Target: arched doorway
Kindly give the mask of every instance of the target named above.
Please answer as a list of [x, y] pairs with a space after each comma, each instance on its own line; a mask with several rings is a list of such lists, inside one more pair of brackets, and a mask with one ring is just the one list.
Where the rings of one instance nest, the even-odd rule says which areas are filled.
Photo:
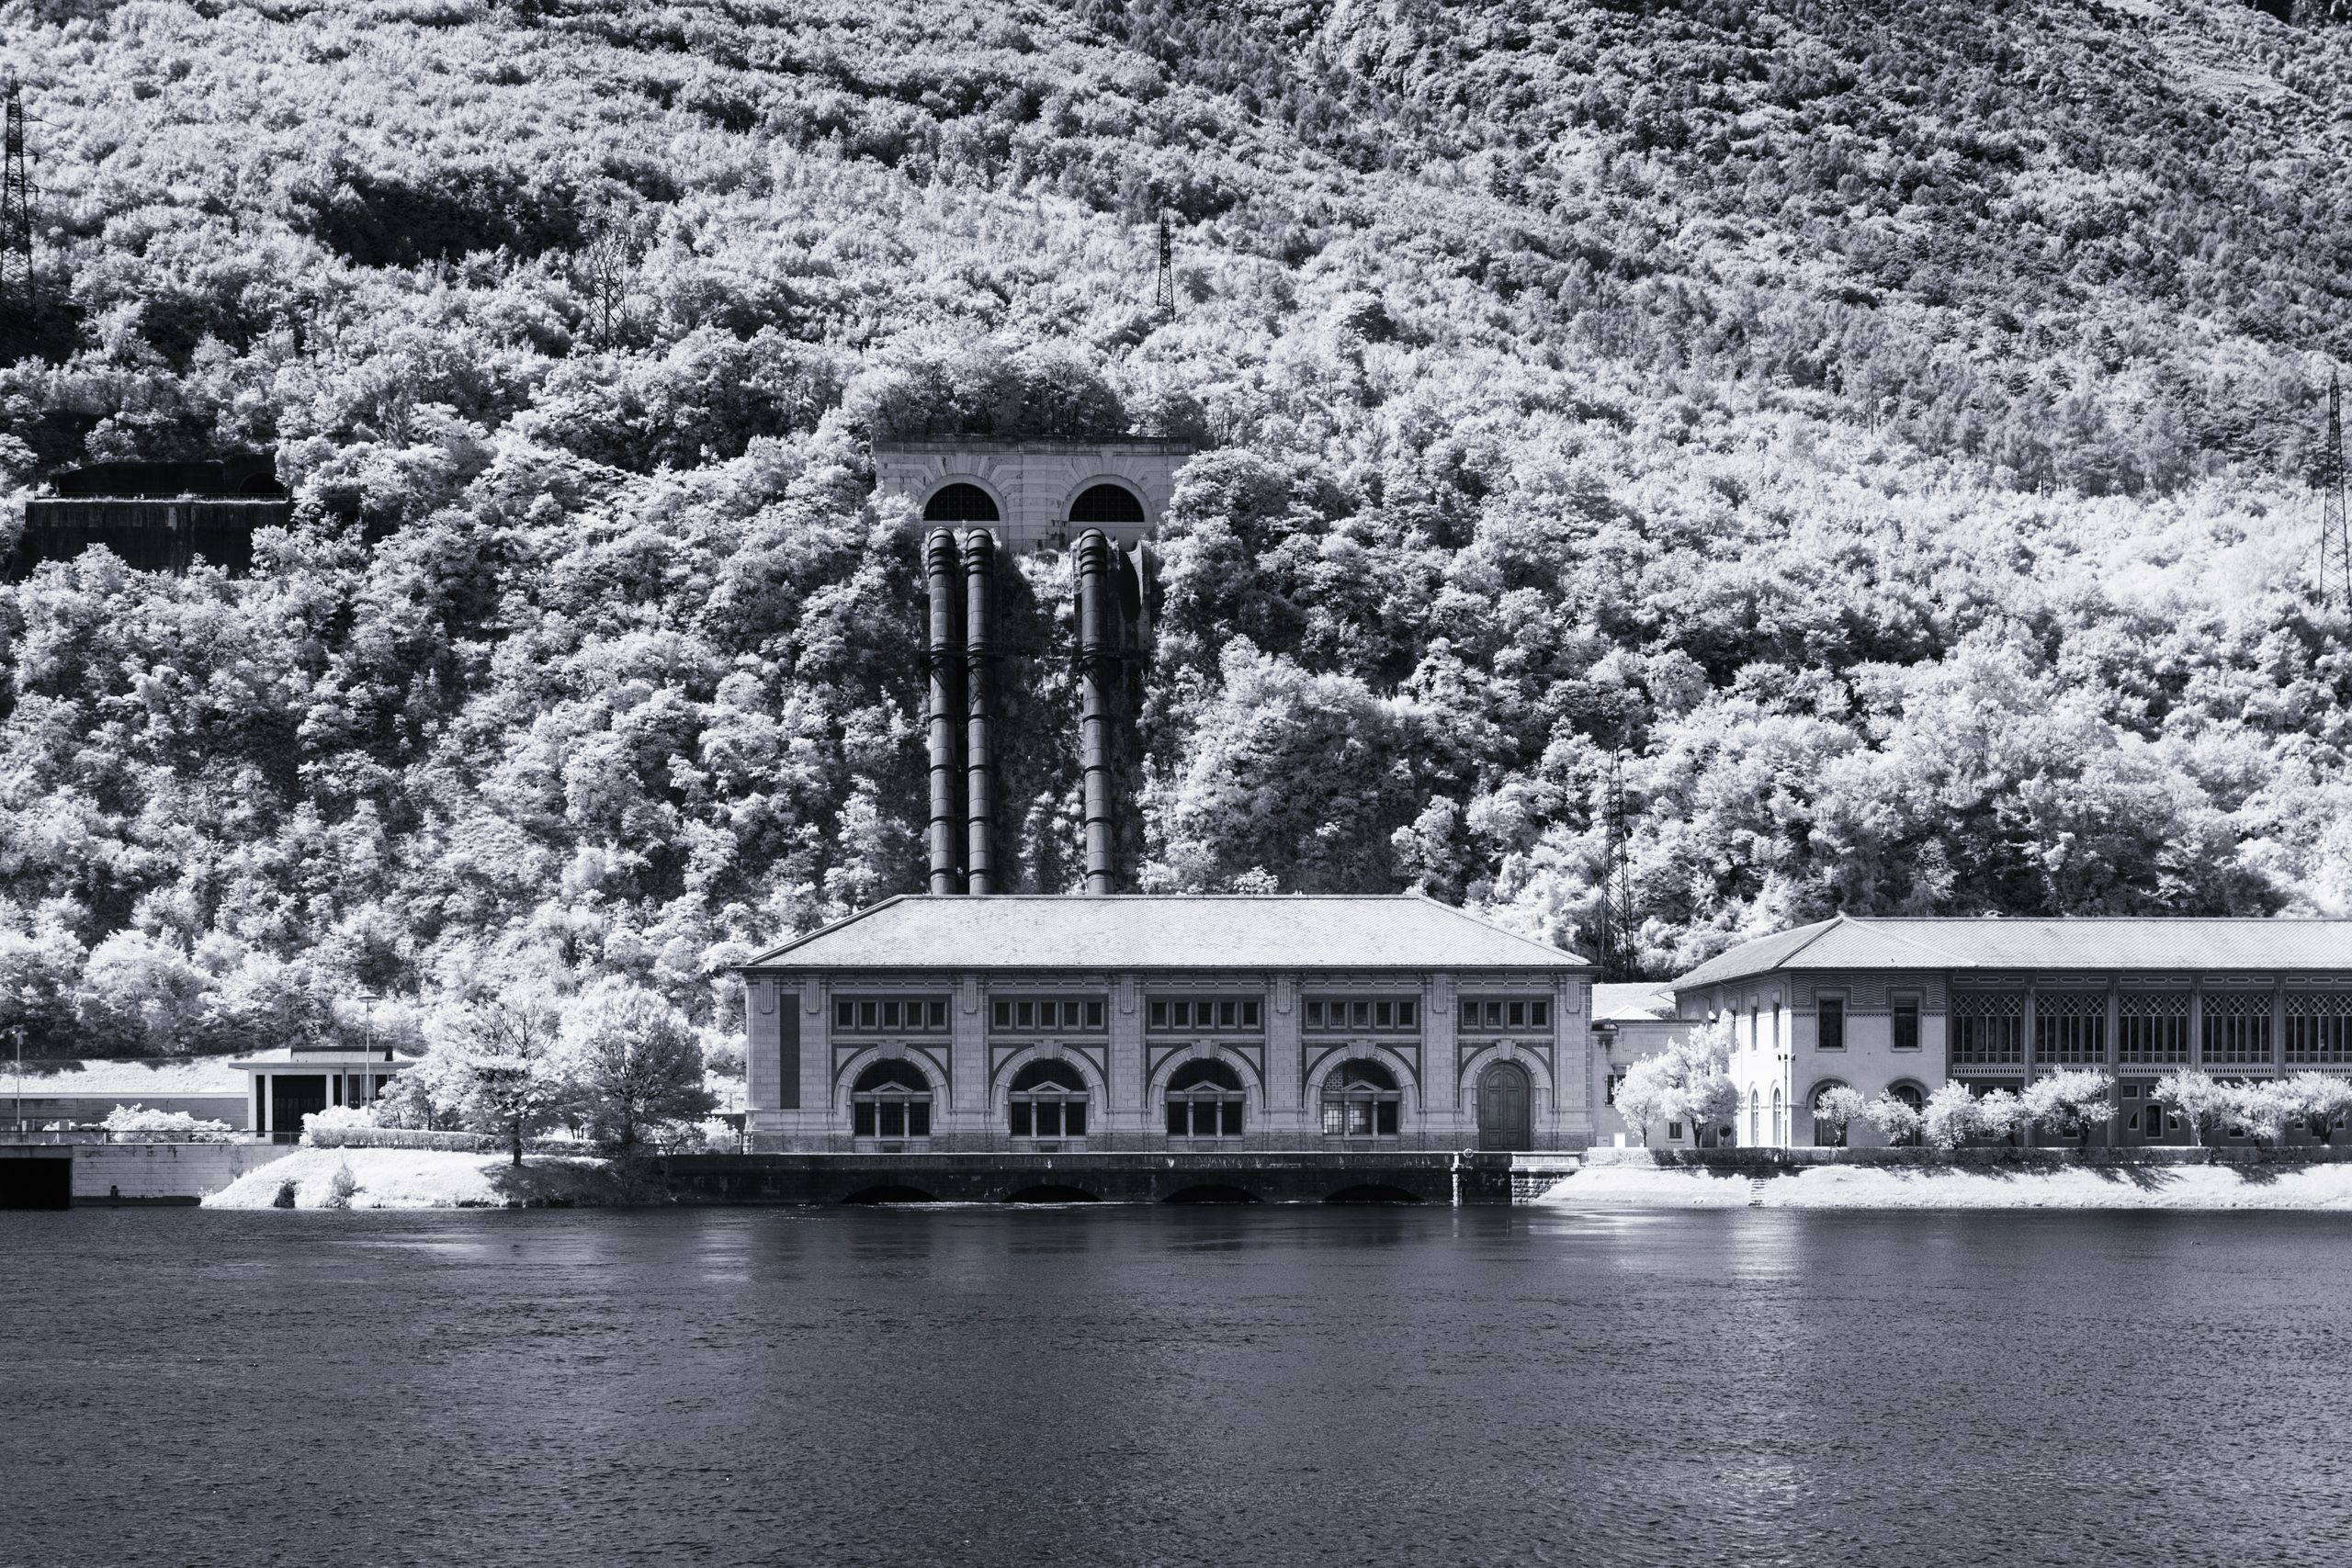
[[1204, 1058], [1180, 1066], [1170, 1081], [1166, 1098], [1168, 1136], [1172, 1140], [1198, 1141], [1237, 1139], [1242, 1135], [1246, 1096], [1238, 1073], [1224, 1062]]
[[860, 1075], [852, 1091], [853, 1132], [854, 1138], [889, 1141], [929, 1137], [933, 1098], [929, 1082], [916, 1066], [901, 1058], [876, 1062]]
[[1081, 1139], [1086, 1135], [1089, 1096], [1084, 1081], [1074, 1067], [1063, 1061], [1040, 1061], [1023, 1068], [1012, 1081], [1008, 1097], [1009, 1130], [1014, 1140], [1055, 1140]]
[[1069, 523], [1080, 526], [1123, 524], [1135, 525], [1146, 522], [1143, 508], [1134, 494], [1123, 486], [1110, 483], [1092, 485], [1074, 498], [1069, 508]]
[[1524, 1150], [1532, 1146], [1532, 1089], [1526, 1070], [1514, 1062], [1496, 1062], [1483, 1072], [1478, 1082], [1479, 1147], [1484, 1150]]
[[1327, 1138], [1392, 1138], [1398, 1134], [1402, 1095], [1393, 1073], [1377, 1062], [1360, 1058], [1344, 1063], [1329, 1077], [1322, 1090], [1320, 1108], [1322, 1134]]

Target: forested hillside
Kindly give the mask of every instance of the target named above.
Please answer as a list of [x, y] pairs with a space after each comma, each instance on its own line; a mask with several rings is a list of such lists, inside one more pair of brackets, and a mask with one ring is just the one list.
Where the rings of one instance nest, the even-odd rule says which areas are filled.
[[[33, 121], [46, 297], [0, 367], [0, 542], [58, 465], [274, 445], [299, 504], [249, 577], [134, 575], [98, 553], [0, 591], [0, 1024], [26, 1022], [35, 1053], [201, 1050], [338, 1027], [326, 1003], [363, 987], [431, 999], [539, 972], [635, 977], [727, 1026], [710, 965], [922, 879], [921, 595], [902, 518], [870, 500], [869, 439], [918, 434], [1176, 434], [1200, 444], [1166, 526], [1143, 807], [1148, 888], [1427, 889], [1579, 947], [1593, 942], [1611, 752], [1622, 753], [1643, 967], [1667, 975], [1749, 932], [1829, 911], [2352, 911], [2352, 671], [2346, 614], [2305, 596], [2326, 364], [2352, 354], [2352, 32], [2307, 2], [2292, 26], [2224, 0], [1653, 0], [1649, 3], [818, 0], [662, 5], [6, 0], [0, 19]], [[1011, 611], [1023, 660], [1003, 816], [1023, 886], [1069, 887], [1078, 815], [1063, 560], [1034, 558]], [[1179, 310], [1152, 310], [1153, 222], [1174, 219]]]

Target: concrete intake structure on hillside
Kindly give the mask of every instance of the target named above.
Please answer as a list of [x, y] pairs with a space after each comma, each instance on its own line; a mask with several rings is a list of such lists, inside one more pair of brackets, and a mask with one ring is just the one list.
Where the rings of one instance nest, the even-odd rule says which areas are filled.
[[237, 573], [250, 570], [254, 529], [290, 523], [293, 502], [275, 475], [274, 457], [268, 453], [240, 453], [214, 461], [181, 463], [104, 462], [62, 472], [51, 481], [51, 493], [28, 500], [22, 537], [6, 563], [8, 581], [20, 581], [43, 561], [71, 561], [94, 546], [106, 547], [134, 570], [184, 573], [199, 559]]
[[1153, 536], [1173, 493], [1175, 474], [1194, 450], [1187, 442], [1126, 437], [1114, 441], [877, 440], [872, 447], [877, 493], [911, 501], [926, 526], [986, 525], [998, 543], [1013, 553], [1069, 548], [1080, 532], [1099, 528], [1119, 547], [1131, 550]]

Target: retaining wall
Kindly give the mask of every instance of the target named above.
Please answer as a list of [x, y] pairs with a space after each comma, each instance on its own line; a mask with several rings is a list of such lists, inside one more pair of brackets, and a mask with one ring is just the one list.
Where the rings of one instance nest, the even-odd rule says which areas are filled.
[[2248, 1146], [2189, 1147], [2163, 1146], [2127, 1149], [1986, 1147], [1938, 1151], [1915, 1148], [1739, 1148], [1709, 1150], [1597, 1147], [1585, 1151], [1585, 1165], [1712, 1168], [1764, 1172], [1829, 1165], [1993, 1167], [2035, 1168], [2225, 1165], [2300, 1165], [2352, 1161], [2352, 1147], [2293, 1146], [2284, 1148]]
[[196, 1203], [203, 1196], [224, 1188], [245, 1172], [290, 1154], [289, 1148], [261, 1143], [219, 1144], [150, 1143], [146, 1144], [73, 1144], [73, 1190], [74, 1204], [138, 1203]]
[[[1220, 1190], [1264, 1202], [1320, 1202], [1385, 1195], [1388, 1201], [1509, 1205], [1521, 1185], [1537, 1191], [1557, 1178], [1515, 1182], [1513, 1155], [1456, 1152], [1310, 1154], [1263, 1151], [1204, 1154], [718, 1154], [671, 1156], [653, 1163], [682, 1201], [720, 1203], [828, 1204], [889, 1198], [994, 1203], [1052, 1189], [1102, 1201], [1159, 1202]], [[1548, 1171], [1566, 1169], [1555, 1157], [1544, 1162]]]

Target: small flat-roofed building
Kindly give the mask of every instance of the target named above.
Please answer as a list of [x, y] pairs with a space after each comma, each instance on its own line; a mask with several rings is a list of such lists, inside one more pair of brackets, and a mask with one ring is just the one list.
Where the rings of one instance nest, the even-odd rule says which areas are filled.
[[741, 965], [749, 1022], [749, 1134], [761, 1150], [978, 1151], [1581, 1148], [1592, 1140], [1596, 1095], [1588, 961], [1421, 897], [1231, 896], [898, 897]]
[[[1946, 1081], [2020, 1089], [2039, 1074], [2077, 1067], [2106, 1071], [2117, 1079], [2117, 1113], [2107, 1136], [2120, 1145], [2187, 1144], [2191, 1134], [2155, 1109], [2149, 1089], [2165, 1074], [2194, 1066], [2223, 1079], [2252, 1079], [2306, 1070], [2352, 1075], [2352, 919], [2125, 918], [2013, 919], [1860, 918], [1841, 916], [1736, 946], [1671, 983], [1684, 1025], [1727, 1017], [1737, 1040], [1731, 1070], [1741, 1095], [1736, 1137], [1741, 1145], [1799, 1146], [1829, 1141], [1809, 1114], [1816, 1095], [1835, 1083], [1919, 1101]], [[1849, 1134], [1858, 1147], [1876, 1139], [1859, 1124]]]
[[300, 1139], [304, 1115], [336, 1106], [366, 1106], [379, 1097], [393, 1077], [417, 1065], [419, 1059], [383, 1046], [370, 1049], [338, 1046], [283, 1046], [248, 1054], [226, 1064], [243, 1076], [248, 1127], [257, 1134], [286, 1143]]
[[0, 1058], [0, 1116], [33, 1131], [57, 1123], [84, 1126], [102, 1122], [117, 1106], [187, 1113], [201, 1121], [219, 1121], [240, 1132], [250, 1128], [245, 1076], [221, 1057], [166, 1060], [78, 1060], [61, 1063], [28, 1063], [19, 1077]]

